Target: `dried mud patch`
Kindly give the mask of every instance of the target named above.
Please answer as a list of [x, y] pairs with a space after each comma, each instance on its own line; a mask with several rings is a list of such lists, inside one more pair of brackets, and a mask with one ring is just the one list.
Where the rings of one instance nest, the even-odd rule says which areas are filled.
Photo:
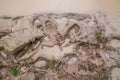
[[[42, 14], [36, 14], [29, 16], [7, 17], [0, 17], [0, 80], [120, 80], [120, 76], [118, 75], [120, 72], [120, 34], [112, 33], [115, 29], [109, 28], [110, 27], [104, 24], [106, 23], [103, 24], [101, 20], [103, 18], [103, 15], [101, 19], [98, 19], [101, 17], [95, 14], [82, 14], [70, 13], [56, 14], [48, 13]], [[118, 33], [119, 30], [116, 29], [116, 32]]]

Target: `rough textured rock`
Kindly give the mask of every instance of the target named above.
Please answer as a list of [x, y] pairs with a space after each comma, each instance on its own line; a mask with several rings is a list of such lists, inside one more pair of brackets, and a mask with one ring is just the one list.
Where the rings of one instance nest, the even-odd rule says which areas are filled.
[[[103, 17], [100, 13], [96, 14], [84, 14], [68, 13], [58, 14], [46, 13], [44, 14], [36, 14], [28, 16], [8, 17], [0, 17], [0, 71], [0, 79], [5, 80], [107, 80], [111, 77], [112, 77], [117, 76], [115, 71], [113, 69], [112, 75], [109, 74], [111, 69], [115, 67], [119, 68], [120, 66], [120, 35], [119, 30], [116, 29], [108, 26], [104, 15]], [[17, 76], [13, 77], [11, 73], [12, 68], [17, 68], [19, 72]], [[116, 77], [112, 78], [117, 80], [118, 79]]]

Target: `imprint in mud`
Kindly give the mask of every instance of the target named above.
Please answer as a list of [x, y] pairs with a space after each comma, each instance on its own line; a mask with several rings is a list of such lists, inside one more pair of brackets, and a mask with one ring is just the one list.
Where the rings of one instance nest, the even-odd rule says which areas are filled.
[[[119, 39], [120, 34], [115, 35], [117, 34], [111, 32], [109, 36], [106, 36], [108, 31], [108, 27], [101, 23], [101, 22], [98, 17], [94, 15], [84, 14], [65, 13], [61, 14], [49, 14], [45, 13], [47, 14], [39, 14], [28, 16], [6, 18], [2, 17], [0, 19], [0, 79], [5, 80], [17, 80], [22, 79], [27, 80], [25, 79], [34, 80], [107, 80], [113, 77], [114, 75], [113, 79], [117, 79], [115, 75], [115, 71], [113, 72], [110, 70], [116, 68], [114, 67], [120, 68], [120, 52], [119, 47], [120, 37]], [[15, 77], [11, 74], [11, 70], [15, 69], [19, 72], [17, 76]], [[112, 31], [112, 27], [111, 30], [109, 31]]]

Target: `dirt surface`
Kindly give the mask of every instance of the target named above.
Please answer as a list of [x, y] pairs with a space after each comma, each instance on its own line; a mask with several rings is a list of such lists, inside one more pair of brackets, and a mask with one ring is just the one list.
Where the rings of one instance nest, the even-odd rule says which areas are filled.
[[4, 16], [5, 17], [0, 17], [0, 80], [120, 80], [120, 76], [118, 75], [120, 72], [120, 33], [119, 29], [114, 28], [110, 25], [107, 24], [107, 21], [105, 16], [101, 16], [101, 14], [100, 13], [96, 14], [84, 14], [68, 13], [58, 14], [46, 13], [42, 14], [36, 14], [29, 16], [8, 17]]

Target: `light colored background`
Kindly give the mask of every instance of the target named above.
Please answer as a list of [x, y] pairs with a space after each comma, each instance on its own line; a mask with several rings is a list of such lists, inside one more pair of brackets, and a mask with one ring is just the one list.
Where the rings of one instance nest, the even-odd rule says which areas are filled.
[[97, 11], [102, 11], [106, 13], [104, 14], [107, 14], [110, 19], [114, 24], [114, 25], [119, 26], [120, 26], [120, 0], [0, 0], [0, 16], [6, 15], [11, 16], [25, 15], [29, 15], [34, 13], [43, 12], [70, 12], [85, 13], [89, 13]]

